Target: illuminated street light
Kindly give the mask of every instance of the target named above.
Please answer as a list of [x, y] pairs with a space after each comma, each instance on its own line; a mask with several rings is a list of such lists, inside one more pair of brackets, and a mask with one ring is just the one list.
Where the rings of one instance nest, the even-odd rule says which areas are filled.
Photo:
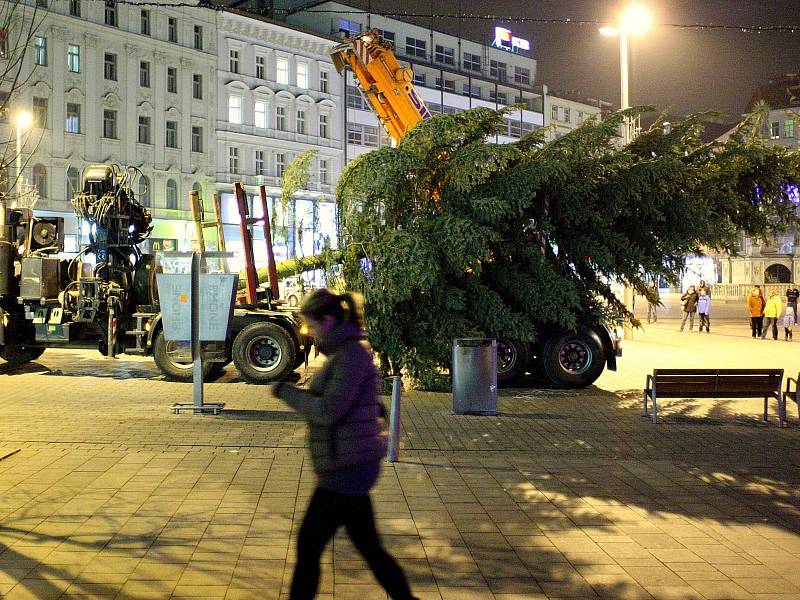
[[31, 127], [33, 123], [33, 116], [30, 112], [24, 111], [17, 114], [15, 121], [16, 121], [16, 173], [17, 179], [16, 183], [18, 203], [22, 195], [22, 175], [21, 156], [22, 150], [21, 143], [22, 131]]
[[[640, 5], [632, 4], [622, 13], [618, 27], [608, 26], [600, 27], [599, 32], [604, 36], [618, 36], [620, 41], [620, 67], [621, 95], [620, 109], [624, 110], [630, 107], [629, 99], [628, 68], [628, 36], [643, 33], [652, 24], [652, 19], [648, 11]], [[622, 142], [623, 146], [627, 145], [631, 138], [631, 122], [629, 118], [625, 117], [622, 124]], [[627, 309], [633, 311], [633, 289], [627, 284], [624, 289], [624, 303]], [[632, 329], [626, 324], [624, 328], [624, 339], [633, 339]]]
[[634, 4], [628, 7], [623, 13], [620, 20], [621, 30], [626, 33], [632, 35], [640, 34], [649, 28], [652, 23], [652, 18], [649, 12], [642, 5]]
[[[622, 13], [618, 27], [608, 26], [601, 27], [599, 31], [602, 35], [619, 37], [620, 41], [621, 102], [619, 107], [623, 110], [630, 107], [628, 78], [629, 74], [628, 63], [628, 36], [641, 34], [649, 28], [652, 23], [651, 15], [642, 5], [632, 4]], [[627, 118], [623, 125], [623, 144], [627, 144], [630, 140], [630, 124]]]

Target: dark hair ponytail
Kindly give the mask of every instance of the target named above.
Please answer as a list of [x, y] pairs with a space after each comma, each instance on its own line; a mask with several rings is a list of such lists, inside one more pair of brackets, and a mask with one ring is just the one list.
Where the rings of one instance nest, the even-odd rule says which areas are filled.
[[360, 327], [364, 327], [364, 304], [362, 295], [355, 292], [346, 292], [342, 294], [335, 294], [325, 287], [313, 291], [304, 298], [301, 308], [301, 313], [319, 321], [326, 316], [331, 315], [338, 322], [348, 322]]

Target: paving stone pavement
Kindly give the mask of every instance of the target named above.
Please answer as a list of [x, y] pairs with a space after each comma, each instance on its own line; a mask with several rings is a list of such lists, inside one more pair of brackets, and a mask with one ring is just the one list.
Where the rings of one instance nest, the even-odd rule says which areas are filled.
[[[795, 410], [789, 428], [779, 428], [758, 419], [760, 401], [665, 401], [662, 424], [654, 425], [639, 415], [644, 371], [681, 360], [724, 367], [742, 359], [742, 347], [756, 348], [758, 360], [800, 365], [785, 345], [743, 339], [736, 322], [719, 323], [719, 335], [700, 339], [676, 334], [667, 314], [665, 322], [628, 345], [620, 373], [606, 375], [587, 391], [559, 391], [520, 387], [501, 391], [499, 417], [452, 416], [449, 395], [406, 391], [403, 400], [401, 462], [385, 467], [373, 497], [384, 543], [402, 563], [417, 595], [424, 600], [604, 598], [637, 599], [800, 599], [800, 429]], [[12, 373], [0, 366], [0, 598], [157, 598], [285, 599], [294, 561], [294, 538], [315, 480], [305, 450], [305, 424], [263, 387], [247, 385], [231, 373], [206, 387], [207, 400], [227, 403], [220, 416], [170, 413], [169, 404], [190, 400], [190, 385], [165, 382], [147, 359], [104, 360], [92, 352], [48, 351], [37, 364]], [[325, 551], [320, 599], [386, 599], [344, 534]]]

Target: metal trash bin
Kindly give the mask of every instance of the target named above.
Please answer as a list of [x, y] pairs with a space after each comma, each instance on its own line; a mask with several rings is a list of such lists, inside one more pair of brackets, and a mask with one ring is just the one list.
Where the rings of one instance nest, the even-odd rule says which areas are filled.
[[454, 414], [489, 415], [497, 415], [497, 343], [495, 339], [475, 338], [464, 338], [453, 340], [452, 382], [453, 410]]

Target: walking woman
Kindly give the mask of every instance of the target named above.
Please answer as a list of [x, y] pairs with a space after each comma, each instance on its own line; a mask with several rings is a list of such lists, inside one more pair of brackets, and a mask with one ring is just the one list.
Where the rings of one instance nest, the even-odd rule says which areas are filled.
[[274, 395], [305, 416], [309, 424], [309, 436], [312, 462], [318, 480], [298, 535], [296, 564], [291, 585], [290, 600], [303, 600], [315, 598], [320, 576], [320, 558], [326, 545], [341, 525], [345, 527], [352, 541], [392, 600], [414, 600], [405, 576], [397, 563], [382, 547], [377, 533], [369, 492], [376, 482], [388, 446], [379, 397], [380, 379], [363, 332], [363, 310], [360, 296], [350, 293], [338, 295], [322, 287], [305, 296], [300, 313], [309, 326], [319, 350], [328, 358], [305, 390], [281, 381], [272, 387]]
[[685, 293], [681, 297], [681, 302], [684, 314], [681, 321], [680, 327], [680, 331], [683, 331], [687, 320], [689, 320], [689, 332], [693, 331], [695, 315], [697, 311], [697, 305], [698, 295], [693, 284], [691, 285]]
[[646, 298], [648, 305], [647, 322], [651, 323], [651, 318], [654, 323], [657, 323], [657, 308], [660, 300], [658, 287], [657, 287], [655, 279], [651, 279], [648, 288], [648, 294]]
[[764, 309], [766, 304], [759, 285], [755, 285], [748, 296], [748, 308], [751, 320], [751, 332], [753, 338], [760, 337], [762, 333]]

